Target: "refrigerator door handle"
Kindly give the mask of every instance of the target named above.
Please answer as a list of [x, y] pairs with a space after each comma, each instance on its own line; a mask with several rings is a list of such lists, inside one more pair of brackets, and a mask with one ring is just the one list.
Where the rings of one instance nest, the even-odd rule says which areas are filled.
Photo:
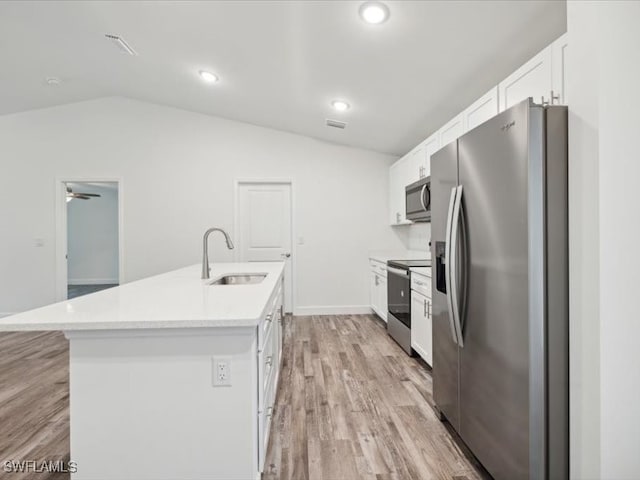
[[464, 346], [462, 331], [462, 326], [460, 316], [460, 301], [458, 287], [459, 283], [458, 274], [459, 265], [458, 252], [460, 225], [462, 206], [463, 187], [461, 185], [456, 188], [455, 202], [453, 212], [453, 216], [451, 224], [451, 240], [449, 248], [450, 252], [449, 267], [449, 272], [451, 287], [449, 295], [451, 299], [452, 316], [457, 339], [457, 343], [460, 347]]
[[447, 216], [447, 222], [445, 240], [445, 266], [444, 264], [445, 275], [446, 295], [448, 311], [448, 316], [453, 340], [455, 344], [458, 344], [458, 338], [454, 322], [454, 317], [452, 297], [451, 266], [452, 246], [452, 231], [454, 211], [458, 189], [455, 187], [451, 189], [449, 205]]

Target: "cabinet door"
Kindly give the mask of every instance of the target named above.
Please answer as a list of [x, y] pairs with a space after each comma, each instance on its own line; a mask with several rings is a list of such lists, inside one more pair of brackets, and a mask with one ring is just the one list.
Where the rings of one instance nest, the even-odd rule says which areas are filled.
[[406, 179], [407, 185], [415, 182], [419, 180], [425, 176], [424, 169], [424, 150], [422, 144], [410, 152], [408, 159], [406, 175], [407, 175]]
[[554, 104], [568, 105], [568, 97], [566, 75], [568, 48], [568, 34], [565, 34], [555, 41], [552, 45], [552, 80], [554, 96], [559, 97], [556, 99], [554, 98]]
[[430, 156], [440, 149], [440, 132], [436, 132], [425, 140], [423, 144], [423, 154], [422, 159], [424, 168], [425, 176], [430, 175], [430, 165], [431, 163]]
[[464, 133], [463, 116], [462, 114], [459, 114], [442, 127], [439, 132], [440, 134], [440, 142], [441, 146], [445, 146], [458, 138]]
[[425, 334], [425, 354], [424, 360], [431, 366], [433, 366], [433, 346], [432, 341], [433, 337], [432, 328], [432, 302], [430, 297], [426, 297], [427, 303], [427, 312]]
[[386, 323], [387, 319], [388, 305], [387, 283], [387, 279], [382, 276], [378, 276], [379, 282], [378, 286], [379, 298], [378, 296], [379, 301], [378, 305], [380, 310], [379, 315]]
[[487, 120], [498, 114], [499, 103], [498, 98], [498, 87], [496, 86], [471, 105], [463, 112], [464, 122], [464, 129], [465, 133], [470, 130], [481, 124]]
[[377, 306], [377, 275], [372, 269], [369, 274], [370, 294], [370, 306], [375, 313]]
[[390, 172], [389, 179], [390, 183], [389, 187], [390, 225], [402, 225], [412, 223], [406, 219], [406, 207], [405, 188], [407, 184], [412, 183], [410, 180], [410, 156], [408, 155], [395, 162], [390, 168]]
[[430, 299], [412, 290], [411, 295], [411, 346], [430, 366], [432, 361], [431, 348], [431, 324], [429, 321], [430, 303]]
[[389, 223], [394, 226], [400, 222], [400, 210], [398, 201], [400, 180], [400, 160], [391, 165], [389, 172]]
[[552, 83], [552, 73], [551, 46], [549, 46], [519, 68], [502, 82], [498, 85], [499, 91], [499, 107], [501, 112], [524, 100], [531, 96], [537, 104], [550, 100], [550, 95], [553, 88]]

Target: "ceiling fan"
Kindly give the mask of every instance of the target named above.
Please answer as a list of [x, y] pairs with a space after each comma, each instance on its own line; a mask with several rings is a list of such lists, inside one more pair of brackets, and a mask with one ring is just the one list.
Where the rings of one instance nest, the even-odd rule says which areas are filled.
[[75, 199], [79, 199], [88, 200], [93, 197], [101, 197], [101, 195], [100, 194], [90, 193], [80, 193], [82, 192], [77, 193], [73, 192], [72, 188], [68, 186], [66, 188], [66, 198], [67, 202], [68, 202], [75, 198]]

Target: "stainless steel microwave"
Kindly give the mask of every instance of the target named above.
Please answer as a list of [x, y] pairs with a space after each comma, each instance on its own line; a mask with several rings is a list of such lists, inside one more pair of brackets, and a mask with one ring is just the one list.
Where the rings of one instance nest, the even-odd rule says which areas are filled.
[[425, 178], [406, 186], [406, 218], [415, 222], [430, 222], [431, 218], [431, 208], [430, 181], [430, 177], [425, 177]]

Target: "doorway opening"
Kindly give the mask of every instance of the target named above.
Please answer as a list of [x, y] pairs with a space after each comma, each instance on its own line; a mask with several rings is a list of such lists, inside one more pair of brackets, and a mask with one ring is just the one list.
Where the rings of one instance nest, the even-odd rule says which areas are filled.
[[60, 181], [59, 186], [58, 245], [58, 253], [57, 294], [59, 300], [70, 299], [120, 285], [122, 276], [121, 259], [121, 237], [120, 190], [118, 181], [75, 179]]
[[294, 304], [294, 265], [295, 257], [292, 250], [293, 242], [293, 201], [292, 182], [288, 180], [236, 181], [235, 224], [236, 260], [242, 262], [285, 261], [284, 282], [284, 304], [285, 312], [289, 313], [293, 312]]

